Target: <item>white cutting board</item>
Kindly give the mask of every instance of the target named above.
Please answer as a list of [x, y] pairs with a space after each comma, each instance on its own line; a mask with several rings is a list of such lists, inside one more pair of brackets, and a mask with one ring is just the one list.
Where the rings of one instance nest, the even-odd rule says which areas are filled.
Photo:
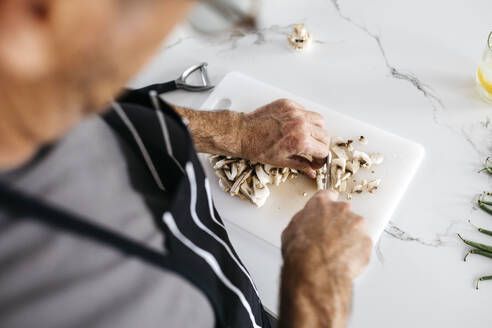
[[[384, 154], [384, 163], [374, 168], [375, 173], [366, 172], [365, 178], [381, 178], [380, 188], [373, 194], [354, 195], [350, 203], [355, 212], [367, 218], [370, 237], [376, 242], [402, 197], [424, 156], [424, 148], [418, 144], [342, 114], [334, 110], [313, 103], [237, 72], [232, 72], [227, 74], [203, 104], [201, 109], [230, 109], [242, 112], [250, 112], [259, 107], [280, 98], [289, 98], [299, 103], [309, 110], [318, 112], [324, 116], [326, 123], [325, 127], [330, 135], [352, 138], [362, 135], [367, 138], [368, 144], [364, 146], [354, 142], [354, 148], [369, 152], [377, 152]], [[216, 207], [222, 218], [232, 223], [277, 247], [281, 246], [281, 233], [295, 213], [303, 207], [311, 195], [316, 192], [314, 182], [303, 175], [278, 186], [270, 186], [271, 194], [265, 205], [259, 208], [248, 201], [233, 197], [223, 191], [218, 183], [218, 179], [208, 159], [208, 155], [201, 154], [201, 159], [210, 182]], [[309, 196], [302, 196], [305, 191]]]

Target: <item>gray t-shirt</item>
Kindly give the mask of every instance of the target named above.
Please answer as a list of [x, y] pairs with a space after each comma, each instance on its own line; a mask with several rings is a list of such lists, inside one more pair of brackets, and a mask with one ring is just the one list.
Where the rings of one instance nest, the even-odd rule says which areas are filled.
[[[115, 251], [80, 237], [57, 231], [32, 221], [9, 221], [0, 210], [0, 327], [120, 327], [214, 327], [215, 322], [213, 310], [206, 297], [196, 288], [178, 275], [148, 266], [137, 259], [128, 258]], [[155, 227], [153, 215], [150, 205], [164, 202], [151, 186], [155, 183], [141, 162], [125, 143], [97, 116], [84, 121], [52, 148], [22, 168], [0, 174], [0, 179], [51, 204], [97, 221], [98, 224], [109, 228], [156, 249], [163, 250], [163, 234]]]

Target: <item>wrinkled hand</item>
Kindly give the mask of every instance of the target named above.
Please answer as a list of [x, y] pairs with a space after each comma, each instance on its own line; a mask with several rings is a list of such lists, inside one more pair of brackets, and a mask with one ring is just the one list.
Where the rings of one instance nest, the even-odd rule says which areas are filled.
[[257, 109], [251, 113], [243, 115], [240, 126], [241, 152], [244, 158], [281, 167], [288, 167], [298, 169], [310, 176], [315, 177], [314, 169], [320, 168], [328, 155], [330, 140], [328, 133], [323, 129], [324, 119], [320, 114], [306, 110], [300, 105], [288, 99], [281, 99]]
[[365, 219], [353, 213], [348, 203], [335, 201], [338, 195], [334, 190], [320, 191], [309, 200], [304, 208], [294, 216], [282, 235], [282, 252], [284, 258], [295, 257], [299, 254], [304, 258], [311, 256], [324, 262], [323, 266], [332, 271], [345, 274], [349, 279], [353, 279], [360, 275], [369, 261], [372, 247], [372, 242], [367, 233], [367, 224]]
[[366, 220], [350, 211], [350, 207], [347, 203], [335, 201], [338, 195], [335, 191], [320, 191], [308, 201], [304, 209], [296, 214], [282, 234], [282, 253], [284, 260], [284, 265], [282, 274], [281, 305], [279, 327], [283, 328], [298, 327], [345, 327], [350, 310], [352, 285], [352, 280], [360, 275], [368, 264], [372, 248], [372, 242], [366, 231]]

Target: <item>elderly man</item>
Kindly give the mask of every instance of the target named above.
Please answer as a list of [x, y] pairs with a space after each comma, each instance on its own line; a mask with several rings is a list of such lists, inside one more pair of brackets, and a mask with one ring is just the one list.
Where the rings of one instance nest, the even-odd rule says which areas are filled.
[[[0, 327], [271, 327], [253, 281], [232, 247], [219, 215], [212, 205], [208, 182], [197, 158], [196, 151], [237, 156], [275, 165], [294, 167], [311, 176], [328, 153], [329, 137], [323, 126], [323, 117], [288, 100], [280, 100], [247, 114], [225, 111], [217, 112], [195, 111], [167, 104], [158, 97], [165, 85], [155, 85], [121, 94], [121, 87], [142, 65], [172, 27], [186, 12], [193, 1], [177, 0], [2, 0], [0, 9]], [[365, 231], [365, 220], [352, 213], [346, 203], [337, 202], [334, 191], [317, 193], [292, 220], [282, 236], [283, 265], [279, 327], [343, 327], [349, 312], [352, 280], [360, 274], [369, 260], [371, 242]], [[298, 154], [310, 155], [315, 159], [310, 163]]]

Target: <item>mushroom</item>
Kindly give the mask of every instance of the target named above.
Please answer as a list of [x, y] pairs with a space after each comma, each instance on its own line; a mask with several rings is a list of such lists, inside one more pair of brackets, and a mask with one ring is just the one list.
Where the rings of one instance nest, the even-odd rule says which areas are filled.
[[237, 163], [230, 163], [230, 164], [227, 170], [225, 167], [223, 171], [224, 172], [227, 178], [232, 181], [235, 179], [238, 174], [238, 172]]
[[302, 51], [306, 48], [308, 47], [311, 42], [311, 37], [310, 33], [308, 33], [304, 25], [305, 24], [295, 24], [293, 32], [287, 37], [290, 46], [297, 51]]
[[340, 183], [339, 192], [343, 192], [342, 193], [346, 191], [347, 187], [347, 181], [343, 180], [345, 181], [343, 181]]
[[346, 160], [342, 158], [337, 158], [332, 160], [331, 169], [332, 183], [333, 186], [336, 190], [340, 185], [342, 180], [342, 175], [344, 175], [346, 166]]
[[360, 144], [365, 145], [368, 143], [367, 138], [363, 136], [360, 136], [358, 140]]
[[347, 145], [351, 144], [343, 138], [341, 137], [334, 137], [332, 140], [332, 149], [335, 145], [336, 147], [345, 148], [349, 146]]
[[331, 146], [331, 151], [334, 153], [337, 158], [342, 158], [346, 160], [350, 159], [345, 150], [338, 146], [333, 146], [332, 148]]
[[369, 168], [372, 164], [370, 156], [367, 153], [360, 151], [355, 150], [353, 153], [353, 158], [359, 161], [360, 165], [360, 167], [367, 168]]
[[279, 173], [279, 168], [276, 168], [272, 170], [271, 169], [272, 179], [273, 184], [277, 186], [280, 185], [282, 178], [282, 176], [280, 172]]
[[212, 163], [216, 173], [219, 178], [219, 183], [222, 188], [231, 195], [250, 200], [250, 201], [258, 206], [263, 206], [270, 194], [268, 184], [279, 184], [291, 178], [298, 177], [299, 171], [287, 168], [279, 168], [268, 165], [242, 159], [216, 155], [212, 155], [209, 159]]
[[265, 172], [265, 168], [263, 165], [257, 164], [255, 167], [255, 172], [257, 177], [262, 184], [266, 186], [268, 184], [272, 183], [272, 178], [266, 170]]
[[325, 163], [320, 169], [316, 170], [316, 176], [315, 181], [316, 179], [317, 190], [324, 190], [325, 188], [327, 176], [327, 167]]
[[351, 161], [347, 161], [346, 164], [346, 171], [352, 174], [353, 175], [355, 175], [358, 171], [360, 167], [360, 162], [357, 160], [353, 160]]
[[[265, 185], [261, 183], [257, 176], [253, 176], [249, 181], [249, 183], [243, 183], [241, 186], [241, 191], [245, 192], [245, 193], [252, 202], [259, 207], [263, 206], [270, 194], [269, 188]], [[252, 186], [251, 188], [249, 185], [250, 183]]]
[[281, 178], [280, 182], [282, 183], [286, 181], [287, 181], [288, 178], [290, 173], [290, 169], [286, 167], [281, 170]]
[[219, 169], [231, 163], [235, 162], [235, 160], [231, 159], [224, 158], [216, 162], [214, 166], [214, 169]]
[[225, 192], [229, 192], [232, 186], [232, 184], [228, 179], [222, 170], [216, 170], [216, 173], [219, 177], [219, 183], [222, 188]]
[[376, 179], [374, 180], [373, 180], [368, 183], [367, 184], [367, 189], [369, 193], [373, 193], [374, 191], [378, 189], [381, 181], [381, 179]]
[[352, 193], [356, 193], [361, 194], [363, 191], [363, 189], [365, 185], [364, 181], [361, 181], [360, 183], [353, 186]]
[[243, 182], [250, 176], [253, 171], [254, 170], [250, 168], [245, 171], [239, 176], [231, 187], [229, 191], [229, 192], [231, 195], [235, 195], [239, 193], [240, 187]]
[[370, 157], [373, 166], [374, 165], [380, 165], [384, 160], [384, 156], [382, 154], [378, 153], [373, 153], [375, 154], [371, 154]]
[[[223, 190], [231, 195], [247, 199], [258, 206], [264, 205], [270, 194], [269, 184], [277, 186], [299, 175], [299, 171], [285, 167], [281, 168], [244, 159], [217, 155], [212, 155], [209, 159], [219, 178], [219, 183]], [[357, 175], [360, 171], [382, 163], [384, 159], [383, 155], [379, 153], [368, 153], [358, 150], [354, 150], [354, 140], [340, 137], [333, 137], [331, 143], [330, 150], [333, 155], [330, 168], [330, 183], [331, 187], [344, 194], [349, 201], [354, 193], [362, 193], [366, 190], [371, 194], [379, 188], [381, 180], [375, 179], [368, 182], [364, 178], [358, 182]], [[316, 171], [315, 181], [318, 190], [325, 189], [328, 173], [326, 164]], [[313, 160], [312, 156], [302, 153], [296, 154], [311, 162]], [[361, 135], [358, 139], [360, 144], [367, 144], [367, 139]], [[370, 173], [376, 173], [372, 169]], [[308, 194], [304, 192], [304, 196]]]

